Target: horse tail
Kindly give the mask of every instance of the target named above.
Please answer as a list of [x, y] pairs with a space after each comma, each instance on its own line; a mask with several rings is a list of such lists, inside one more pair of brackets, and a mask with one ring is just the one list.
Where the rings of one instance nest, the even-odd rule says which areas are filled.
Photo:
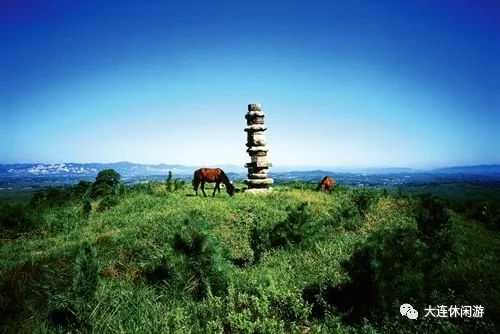
[[197, 185], [199, 181], [198, 178], [199, 170], [196, 170], [194, 173], [192, 183], [193, 188], [196, 188], [196, 184]]

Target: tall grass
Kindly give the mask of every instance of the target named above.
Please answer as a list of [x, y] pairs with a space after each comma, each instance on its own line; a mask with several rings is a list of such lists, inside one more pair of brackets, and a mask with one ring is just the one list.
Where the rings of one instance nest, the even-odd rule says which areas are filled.
[[[497, 230], [470, 220], [431, 198], [395, 198], [377, 191], [339, 187], [331, 194], [319, 193], [297, 183], [277, 187], [264, 197], [240, 193], [231, 198], [224, 192], [214, 198], [195, 197], [191, 188], [171, 180], [162, 183], [147, 183], [129, 186], [115, 196], [111, 206], [101, 202], [104, 197], [92, 198], [84, 196], [89, 185], [81, 184], [68, 199], [51, 194], [55, 204], [40, 194], [29, 208], [6, 209], [1, 215], [19, 217], [14, 224], [3, 224], [4, 237], [0, 250], [0, 322], [4, 332], [99, 332], [231, 333], [434, 332], [494, 332], [499, 316], [497, 255], [500, 249]], [[458, 303], [481, 304], [486, 308], [485, 318], [466, 322], [453, 319], [423, 319], [413, 322], [399, 315], [399, 303], [409, 302], [423, 310], [424, 304]], [[39, 218], [32, 221], [22, 218], [25, 210]], [[18, 232], [16, 225], [30, 225], [29, 232]]]

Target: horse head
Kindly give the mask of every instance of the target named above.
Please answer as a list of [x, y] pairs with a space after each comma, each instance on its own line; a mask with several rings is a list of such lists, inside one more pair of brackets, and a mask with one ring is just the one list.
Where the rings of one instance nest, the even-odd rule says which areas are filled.
[[237, 191], [238, 193], [238, 189], [236, 189], [231, 183], [230, 186], [226, 186], [227, 193], [231, 196], [234, 196]]

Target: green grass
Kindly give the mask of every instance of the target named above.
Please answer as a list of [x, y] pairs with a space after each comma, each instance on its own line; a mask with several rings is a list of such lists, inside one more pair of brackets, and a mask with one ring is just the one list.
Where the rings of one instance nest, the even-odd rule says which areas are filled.
[[[169, 191], [165, 184], [150, 184], [127, 188], [112, 208], [99, 210], [99, 200], [91, 200], [91, 212], [85, 213], [82, 200], [73, 199], [59, 205], [36, 208], [39, 217], [35, 228], [2, 239], [0, 247], [0, 286], [1, 297], [0, 322], [5, 332], [34, 332], [151, 333], [322, 333], [450, 332], [494, 331], [500, 316], [498, 258], [500, 247], [497, 230], [447, 209], [452, 221], [445, 227], [423, 235], [417, 223], [419, 204], [416, 199], [385, 196], [374, 190], [363, 191], [340, 187], [330, 195], [296, 187], [280, 186], [267, 195], [238, 194], [231, 198], [224, 192], [214, 198], [195, 197], [187, 185], [176, 191]], [[412, 302], [421, 312], [426, 304], [469, 304], [486, 306], [485, 318], [467, 321], [426, 318], [412, 321], [399, 315], [399, 303]]]

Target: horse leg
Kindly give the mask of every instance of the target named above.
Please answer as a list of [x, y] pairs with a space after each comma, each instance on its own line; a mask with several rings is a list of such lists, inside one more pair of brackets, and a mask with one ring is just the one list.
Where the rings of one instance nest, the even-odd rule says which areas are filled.
[[199, 183], [198, 182], [194, 182], [195, 197], [196, 196], [197, 196], [198, 189]]
[[202, 181], [201, 184], [201, 189], [203, 193], [204, 197], [206, 197], [206, 194], [204, 189], [205, 183], [205, 181]]
[[218, 189], [219, 191], [219, 195], [220, 193], [220, 182], [216, 182], [213, 193], [213, 197], [215, 197], [215, 194]]

